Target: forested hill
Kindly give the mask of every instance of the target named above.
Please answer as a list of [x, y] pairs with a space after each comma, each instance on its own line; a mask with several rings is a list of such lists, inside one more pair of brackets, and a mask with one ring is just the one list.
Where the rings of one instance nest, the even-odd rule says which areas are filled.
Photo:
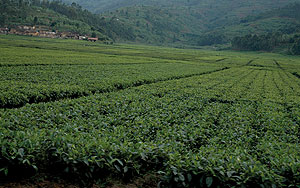
[[127, 41], [134, 40], [134, 36], [130, 27], [121, 23], [106, 19], [98, 15], [92, 13], [87, 10], [82, 9], [82, 7], [77, 4], [67, 5], [60, 1], [36, 0], [0, 0], [0, 27], [16, 28], [16, 27], [25, 25], [30, 26], [36, 26], [46, 28], [49, 30], [62, 31], [90, 35], [94, 35], [103, 38], [110, 38], [114, 40], [121, 39]]
[[[219, 44], [227, 44], [233, 41], [235, 49], [241, 49], [250, 50], [254, 49], [263, 50], [272, 50], [278, 46], [271, 45], [267, 48], [258, 48], [256, 44], [249, 44], [243, 38], [247, 38], [249, 34], [255, 34], [259, 37], [253, 37], [258, 40], [275, 37], [284, 40], [284, 44], [290, 48], [297, 39], [297, 35], [300, 31], [300, 18], [299, 14], [300, 6], [300, 0], [296, 3], [290, 3], [296, 0], [261, 0], [257, 1], [235, 0], [171, 0], [167, 1], [163, 0], [159, 1], [151, 0], [147, 1], [139, 0], [108, 1], [102, 0], [95, 1], [89, 0], [77, 3], [66, 4], [60, 1], [34, 0], [0, 0], [0, 26], [13, 27], [17, 25], [41, 25], [47, 27], [51, 30], [67, 31], [90, 35], [94, 35], [101, 38], [109, 38], [118, 42], [136, 42], [145, 44], [183, 46], [201, 46]], [[94, 11], [105, 9], [101, 14], [94, 14], [83, 8], [88, 8]], [[282, 41], [275, 44], [283, 44]], [[249, 49], [247, 45], [253, 46]], [[287, 41], [292, 41], [287, 45]], [[67, 3], [68, 0], [63, 0]], [[265, 46], [261, 44], [258, 46]]]
[[[131, 36], [131, 41], [154, 44], [191, 45], [207, 45], [228, 43], [236, 36], [248, 34], [247, 31], [253, 32], [256, 28], [250, 28], [246, 20], [251, 17], [251, 19], [256, 18], [258, 23], [261, 19], [257, 17], [263, 14], [272, 10], [276, 10], [295, 2], [300, 2], [300, 0], [206, 0], [114, 0], [88, 0], [84, 1], [74, 0], [63, 0], [63, 2], [70, 3], [74, 1], [78, 3], [83, 7], [93, 12], [99, 13], [104, 18], [126, 26], [130, 26]], [[273, 19], [265, 20], [261, 22], [263, 26], [257, 29], [263, 33], [277, 31], [277, 26], [290, 29], [290, 20], [287, 27], [284, 19]]]
[[179, 11], [186, 14], [186, 16], [182, 16], [181, 14], [178, 14], [178, 10], [172, 9], [171, 8], [167, 9], [149, 6], [135, 6], [133, 7], [129, 7], [121, 8], [111, 12], [107, 13], [103, 13], [102, 16], [107, 20], [113, 20], [124, 25], [130, 26], [134, 34], [136, 43], [137, 42], [152, 44], [181, 44], [185, 43], [188, 44], [187, 37], [189, 33], [200, 34], [207, 28], [201, 23], [202, 21], [187, 13], [190, 11], [184, 7]]
[[233, 38], [238, 36], [242, 36], [250, 34], [258, 34], [256, 35], [275, 33], [289, 34], [298, 33], [300, 30], [300, 3], [293, 3], [286, 6], [259, 14], [255, 15], [250, 15], [241, 19], [239, 23], [234, 24], [223, 27], [219, 27], [207, 32], [206, 34], [212, 36], [217, 36], [219, 35], [226, 36], [227, 40], [231, 40]]
[[266, 12], [256, 16], [250, 16], [245, 18], [240, 25], [234, 27], [230, 27], [223, 30], [223, 33], [227, 33], [229, 35], [233, 38], [232, 44], [235, 49], [258, 51], [256, 50], [271, 51], [284, 51], [290, 54], [300, 54], [300, 3], [294, 3], [289, 5], [272, 11]]
[[[270, 4], [265, 3], [270, 6], [270, 10], [259, 13], [263, 9], [260, 6], [253, 11], [249, 11], [258, 6], [248, 7], [239, 8], [230, 11], [223, 8], [219, 11], [212, 10], [218, 6], [212, 6], [211, 11], [198, 11], [202, 8], [184, 6], [180, 7], [162, 7], [162, 8], [151, 6], [136, 6], [121, 8], [114, 11], [107, 12], [101, 14], [106, 18], [115, 20], [125, 25], [130, 25], [136, 37], [136, 41], [140, 41], [145, 43], [181, 45], [179, 44], [202, 46], [208, 45], [229, 43], [235, 37], [254, 33], [259, 34], [263, 34], [276, 32], [289, 33], [293, 33], [298, 30], [299, 26], [296, 14], [299, 12], [298, 5], [293, 3], [280, 8], [272, 9]], [[286, 4], [279, 0], [277, 6], [281, 3]], [[226, 3], [227, 7], [232, 4]], [[247, 10], [250, 15], [247, 16]]]
[[[146, 6], [150, 6], [167, 10], [171, 10], [177, 14], [181, 17], [191, 17], [195, 18], [199, 22], [193, 22], [193, 24], [200, 24], [208, 29], [211, 29], [220, 26], [226, 26], [230, 24], [237, 23], [246, 16], [251, 15], [259, 14], [263, 12], [282, 7], [294, 2], [300, 2], [300, 0], [231, 0], [87, 0], [83, 1], [77, 0], [63, 0], [63, 2], [70, 3], [75, 2], [85, 8], [95, 13], [104, 13], [110, 11], [116, 10], [120, 8], [129, 7], [139, 6], [143, 5]], [[182, 9], [187, 9], [190, 11], [182, 11]]]
[[62, 1], [70, 4], [74, 2], [79, 4], [85, 8], [93, 12], [99, 13], [125, 7], [129, 7], [137, 5], [144, 5], [151, 6], [168, 8], [173, 7], [180, 7], [178, 8], [187, 7], [195, 8], [200, 10], [209, 12], [210, 10], [216, 14], [223, 13], [227, 10], [229, 16], [234, 11], [236, 15], [239, 11], [241, 17], [245, 14], [249, 15], [249, 14], [257, 12], [257, 13], [261, 12], [275, 8], [278, 8], [297, 1], [293, 0], [240, 0], [87, 0], [83, 1], [79, 0], [64, 0]]

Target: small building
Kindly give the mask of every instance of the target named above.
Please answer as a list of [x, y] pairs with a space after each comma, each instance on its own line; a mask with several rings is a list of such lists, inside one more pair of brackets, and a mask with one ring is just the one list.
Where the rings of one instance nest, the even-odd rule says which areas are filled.
[[67, 38], [68, 34], [67, 32], [62, 32], [58, 34], [60, 37], [61, 38]]
[[11, 28], [9, 32], [11, 34], [16, 34], [17, 32], [17, 30], [12, 28]]
[[94, 42], [98, 41], [98, 38], [90, 38], [92, 37], [88, 38], [88, 41]]
[[68, 33], [66, 37], [66, 38], [71, 39], [78, 39], [78, 38], [77, 34], [72, 33]]
[[33, 28], [28, 26], [23, 26], [23, 29], [26, 30], [31, 30]]
[[86, 40], [88, 38], [85, 36], [79, 36], [79, 38], [77, 39], [82, 40]]
[[47, 31], [49, 32], [44, 32], [48, 35], [56, 35], [56, 32], [51, 32]]
[[8, 34], [9, 30], [8, 28], [0, 28], [0, 33]]
[[31, 36], [39, 36], [39, 32], [35, 32], [31, 34], [33, 35]]

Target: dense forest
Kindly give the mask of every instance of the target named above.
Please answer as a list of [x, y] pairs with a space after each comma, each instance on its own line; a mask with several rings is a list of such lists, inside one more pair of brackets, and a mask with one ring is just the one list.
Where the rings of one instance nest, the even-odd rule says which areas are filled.
[[286, 20], [285, 25], [282, 26], [274, 25], [279, 27], [276, 28], [264, 33], [262, 32], [256, 32], [256, 34], [249, 34], [242, 36], [238, 36], [234, 37], [232, 41], [232, 45], [234, 49], [256, 51], [273, 51], [277, 49], [284, 49], [287, 53], [291, 54], [295, 54], [299, 55], [300, 53], [300, 11], [299, 13], [300, 8], [300, 4], [296, 3], [284, 7], [255, 16], [249, 16], [240, 21], [243, 23], [254, 23], [260, 20], [262, 20], [276, 17], [277, 20], [284, 19]]
[[280, 33], [273, 33], [275, 34], [259, 35], [248, 35], [241, 37], [235, 37], [232, 41], [232, 45], [233, 49], [239, 50], [260, 51], [273, 51], [277, 48], [283, 48], [285, 49], [287, 53], [295, 55], [300, 55], [300, 35], [294, 34], [296, 35], [284, 35]]
[[221, 44], [228, 44], [236, 37], [242, 37], [250, 34], [263, 35], [287, 35], [299, 33], [300, 24], [300, 20], [297, 15], [299, 14], [299, 3], [293, 3], [286, 6], [258, 14], [249, 15], [241, 18], [236, 24], [230, 20], [224, 21], [225, 26], [220, 26], [216, 24], [212, 26], [204, 23], [206, 22], [201, 17], [196, 18], [190, 13], [193, 13], [193, 9], [189, 10], [186, 7], [181, 9], [180, 13], [178, 13], [178, 8], [157, 8], [149, 6], [138, 6], [121, 8], [111, 12], [101, 14], [108, 18], [117, 20], [125, 25], [130, 25], [133, 29], [136, 40], [146, 43], [155, 43], [170, 44], [174, 45], [179, 44], [198, 46], [203, 46]]
[[[222, 29], [222, 27], [227, 27], [240, 24], [240, 22], [249, 16], [256, 16], [264, 13], [268, 11], [283, 7], [295, 2], [300, 2], [300, 0], [223, 0], [88, 0], [84, 1], [74, 0], [64, 0], [62, 1], [70, 4], [74, 2], [78, 3], [88, 10], [96, 13], [107, 14], [109, 13], [118, 16], [122, 16], [116, 12], [120, 9], [128, 8], [132, 11], [140, 9], [141, 6], [155, 7], [163, 12], [168, 12], [181, 19], [191, 20], [183, 23], [187, 29], [181, 32], [185, 34], [202, 34], [215, 29]], [[162, 15], [162, 19], [166, 20], [170, 24], [173, 22], [167, 17]], [[140, 15], [136, 14], [136, 18], [131, 17], [131, 19], [137, 19], [142, 18], [142, 14]]]

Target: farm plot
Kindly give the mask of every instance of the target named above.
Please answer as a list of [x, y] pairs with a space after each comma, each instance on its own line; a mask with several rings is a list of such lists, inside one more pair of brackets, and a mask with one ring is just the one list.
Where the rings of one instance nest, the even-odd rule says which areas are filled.
[[[16, 38], [16, 41], [11, 41], [5, 38], [0, 38], [1, 43], [0, 70], [0, 108], [13, 108], [23, 106], [27, 104], [54, 101], [67, 98], [75, 98], [103, 92], [113, 91], [143, 84], [198, 75], [226, 69], [227, 67], [222, 65], [210, 64], [208, 60], [204, 62], [190, 62], [183, 60], [196, 57], [192, 54], [188, 54], [180, 60], [177, 56], [171, 57], [169, 53], [157, 55], [161, 50], [145, 50], [128, 48], [127, 46], [119, 47], [120, 54], [126, 54], [116, 56], [108, 53], [117, 53], [117, 49], [109, 48], [103, 46], [82, 47], [90, 43], [83, 43], [61, 42], [61, 40], [47, 41], [32, 41], [32, 38]], [[153, 52], [154, 58], [148, 57]], [[157, 58], [164, 55], [167, 56], [163, 58]], [[213, 58], [212, 62], [216, 62]]]
[[[18, 109], [2, 110], [1, 117], [1, 134], [2, 152], [1, 161], [5, 164], [4, 171], [17, 167], [25, 169], [46, 169], [58, 172], [65, 172], [89, 181], [103, 178], [105, 174], [114, 174], [121, 178], [128, 178], [143, 174], [149, 171], [159, 172], [165, 185], [182, 186], [225, 186], [248, 185], [281, 186], [296, 186], [299, 182], [299, 120], [291, 115], [299, 113], [296, 103], [287, 110], [285, 105], [262, 99], [245, 101], [243, 96], [256, 87], [254, 80], [261, 71], [250, 72], [243, 68], [218, 72], [200, 76], [152, 84], [107, 94], [97, 94], [89, 97], [43, 104], [35, 104]], [[232, 87], [231, 95], [229, 90], [223, 91], [228, 87]], [[225, 81], [220, 83], [220, 78]], [[246, 81], [236, 82], [242, 79]]]
[[181, 78], [197, 75], [205, 74], [211, 72], [223, 70], [225, 67], [202, 65], [188, 65], [180, 63], [147, 63], [133, 64], [87, 65], [67, 65], [27, 66], [22, 66], [0, 67], [0, 90], [3, 91], [0, 95], [0, 108], [6, 108], [19, 107], [29, 103], [33, 103], [53, 101], [66, 98], [75, 98], [92, 94], [118, 90], [134, 86], [166, 80]]
[[[24, 175], [32, 176], [39, 172], [60, 177], [74, 177], [84, 186], [89, 186], [96, 182], [105, 183], [113, 178], [129, 180], [148, 174], [154, 174], [159, 180], [159, 187], [298, 187], [300, 180], [300, 118], [299, 80], [288, 67], [288, 63], [282, 63], [285, 58], [278, 56], [280, 63], [276, 64], [273, 56], [261, 55], [259, 59], [248, 54], [241, 58], [236, 57], [231, 60], [233, 52], [227, 52], [227, 59], [222, 61], [200, 62], [186, 59], [176, 63], [166, 58], [159, 63], [123, 64], [62, 65], [32, 66], [0, 66], [3, 82], [1, 90], [15, 91], [27, 95], [33, 91], [40, 92], [41, 88], [47, 92], [53, 92], [52, 84], [63, 87], [76, 86], [74, 91], [89, 91], [88, 96], [66, 97], [58, 101], [47, 101], [36, 104], [30, 104], [14, 109], [0, 108], [0, 179]], [[21, 89], [7, 86], [10, 82], [26, 86]], [[99, 92], [91, 91], [101, 88], [117, 87]], [[138, 84], [133, 84], [141, 80], [147, 80]]]

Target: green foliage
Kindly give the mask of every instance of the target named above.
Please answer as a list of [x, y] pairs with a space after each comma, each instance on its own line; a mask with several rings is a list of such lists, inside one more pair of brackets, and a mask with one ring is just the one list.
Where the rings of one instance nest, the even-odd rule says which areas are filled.
[[[104, 16], [130, 27], [132, 31], [131, 38], [115, 37], [116, 39], [127, 40], [138, 42], [154, 44], [175, 45], [192, 45], [197, 46], [228, 43], [232, 39], [237, 36], [242, 36], [255, 33], [260, 34], [265, 34], [271, 32], [277, 32], [292, 33], [299, 29], [299, 23], [297, 17], [298, 4], [290, 4], [296, 1], [286, 1], [262, 0], [264, 1], [228, 0], [191, 0], [187, 1], [169, 0], [155, 1], [157, 0], [144, 0], [134, 1], [130, 0], [120, 1], [121, 0], [114, 1], [100, 0], [102, 1], [89, 0], [84, 2], [76, 1], [84, 7], [94, 12], [100, 13]], [[71, 4], [72, 2], [68, 0], [63, 1]]]
[[299, 35], [285, 35], [278, 33], [274, 34], [262, 35], [247, 35], [243, 37], [235, 37], [232, 41], [232, 48], [238, 50], [260, 51], [273, 51], [279, 48], [284, 49], [288, 52], [287, 53], [295, 55], [299, 55]]
[[[124, 8], [120, 8], [115, 11], [104, 13], [101, 14], [111, 19], [129, 26], [133, 29], [134, 41], [155, 44], [169, 44], [176, 45], [180, 44], [202, 46], [227, 43], [236, 36], [241, 36], [254, 33], [262, 34], [266, 34], [270, 32], [293, 33], [297, 31], [299, 27], [298, 19], [294, 18], [288, 18], [283, 15], [281, 17], [271, 14], [268, 16], [261, 16], [260, 19], [252, 19], [252, 22], [248, 22], [242, 19], [241, 24], [238, 20], [244, 17], [238, 15], [241, 14], [233, 11], [239, 10], [230, 8], [234, 4], [223, 1], [224, 5], [217, 7], [213, 7], [213, 10], [207, 10], [209, 7], [201, 6], [203, 2], [198, 2], [196, 6], [190, 7], [188, 5], [182, 6], [187, 2], [177, 2], [181, 5], [176, 6], [162, 6], [164, 7], [155, 6], [150, 3], [144, 3], [151, 6], [133, 6]], [[292, 11], [296, 13], [298, 4], [293, 4], [278, 10], [278, 14], [286, 9], [290, 9], [293, 7]], [[251, 2], [250, 3], [247, 8], [251, 9], [256, 4]], [[258, 13], [263, 11], [256, 6], [255, 9]], [[242, 14], [253, 15], [252, 10], [247, 13]], [[274, 4], [272, 8], [276, 8], [279, 4]], [[249, 15], [246, 19], [251, 19]], [[272, 6], [270, 4], [266, 3], [268, 6]], [[246, 5], [242, 4], [240, 8]], [[174, 1], [170, 3], [174, 5]], [[212, 3], [211, 0], [208, 4]]]
[[[269, 33], [293, 34], [299, 32], [300, 25], [298, 12], [299, 4], [289, 4], [295, 1], [288, 0], [284, 1], [278, 0], [248, 1], [244, 0], [224, 1], [217, 0], [185, 1], [172, 0], [172, 1], [159, 1], [154, 0], [148, 1], [108, 1], [104, 0], [100, 1], [90, 0], [84, 2], [80, 1], [72, 2], [67, 0], [63, 1], [33, 0], [1, 0], [0, 23], [1, 26], [15, 27], [17, 25], [40, 25], [50, 30], [67, 31], [80, 34], [91, 35], [95, 32], [97, 37], [101, 38], [105, 41], [110, 38], [114, 41], [121, 42], [130, 42], [161, 45], [184, 46], [203, 46], [229, 43], [235, 37], [241, 37], [249, 34], [266, 35]], [[91, 11], [101, 13], [100, 15], [93, 14], [81, 7], [87, 8]], [[289, 51], [290, 45], [285, 47], [285, 51]], [[63, 2], [70, 3], [65, 5]]]
[[[93, 33], [96, 31], [100, 34], [108, 36], [112, 38], [113, 39], [119, 38], [123, 38], [128, 40], [132, 38], [129, 37], [130, 33], [128, 33], [128, 28], [125, 26], [117, 23], [111, 22], [113, 21], [103, 19], [98, 15], [93, 14], [87, 10], [83, 10], [81, 6], [79, 4], [73, 3], [70, 6], [65, 4], [60, 1], [51, 1], [45, 0], [47, 1], [34, 1], [33, 5], [41, 7], [50, 9], [54, 11], [59, 14], [66, 16], [68, 19], [79, 22], [82, 22], [89, 26]], [[82, 27], [83, 26], [77, 26], [78, 29]], [[90, 34], [92, 34], [91, 31]]]
[[94, 31], [91, 36], [92, 37], [97, 37], [96, 33]]
[[[158, 60], [154, 58], [151, 51], [146, 56], [142, 53], [140, 58], [135, 57], [137, 52], [133, 50], [121, 56], [118, 48], [112, 51], [108, 50], [104, 55], [98, 53], [106, 49], [107, 45], [89, 46], [91, 42], [81, 41], [77, 41], [73, 44], [68, 41], [59, 40], [55, 40], [42, 43], [34, 43], [32, 38], [26, 38], [19, 40], [13, 37], [0, 39], [2, 44], [11, 46], [7, 49], [3, 48], [2, 52], [7, 54], [1, 58], [0, 68], [1, 72], [0, 75], [7, 78], [0, 87], [4, 91], [0, 95], [0, 107], [5, 107], [9, 108], [23, 106], [28, 103], [33, 103], [53, 101], [66, 98], [76, 98], [82, 96], [111, 91], [158, 81], [190, 76], [216, 70], [223, 68], [218, 66], [207, 66], [181, 63], [173, 60]], [[16, 72], [22, 72], [24, 69], [24, 55], [27, 63], [26, 71], [16, 74]], [[40, 56], [44, 56], [44, 60], [40, 62]], [[113, 57], [119, 53], [119, 58]], [[69, 52], [73, 50], [80, 53]], [[31, 54], [27, 59], [26, 54]], [[170, 71], [165, 73], [166, 68]], [[115, 69], [118, 64], [119, 69]], [[156, 54], [160, 56], [161, 52]], [[184, 58], [179, 56], [178, 59]], [[196, 69], [202, 67], [204, 69]], [[81, 72], [85, 72], [84, 76]]]
[[[300, 121], [299, 94], [300, 88], [298, 75], [300, 71], [299, 57], [273, 54], [245, 53], [171, 49], [167, 48], [125, 45], [105, 45], [69, 40], [55, 40], [10, 36], [1, 36], [0, 56], [1, 72], [1, 91], [11, 91], [5, 98], [17, 102], [19, 95], [26, 95], [32, 91], [57, 95], [51, 86], [55, 83], [64, 86], [66, 91], [84, 92], [102, 85], [107, 88], [118, 88], [99, 93], [91, 93], [86, 96], [80, 96], [36, 104], [28, 104], [20, 108], [10, 109], [6, 108], [0, 109], [0, 177], [9, 176], [17, 170], [25, 174], [29, 171], [39, 173], [51, 173], [58, 176], [74, 177], [86, 187], [99, 180], [106, 181], [111, 177], [127, 180], [152, 172], [160, 178], [159, 187], [298, 187], [300, 180], [299, 129]], [[30, 85], [31, 89], [17, 90], [13, 84]], [[11, 80], [12, 84], [2, 87]]]
[[273, 17], [280, 17], [284, 18], [284, 17], [292, 19], [296, 19], [299, 20], [300, 18], [300, 14], [298, 10], [300, 9], [300, 4], [295, 2], [283, 7], [282, 7], [278, 9], [273, 10], [263, 13], [260, 14], [256, 16], [249, 16], [245, 18], [242, 20], [240, 21], [244, 23], [256, 21], [256, 20], [268, 18]]
[[[26, 2], [22, 3], [22, 6], [19, 6], [18, 1], [9, 0], [2, 2], [1, 7], [3, 10], [1, 11], [3, 22], [0, 22], [0, 26], [5, 26], [10, 28], [14, 28], [19, 25], [23, 26], [25, 25], [40, 26], [46, 28], [50, 31], [52, 30], [56, 30], [60, 32], [71, 32], [80, 34], [84, 34], [91, 35], [92, 31], [91, 30], [91, 26], [86, 23], [85, 20], [77, 20], [67, 16], [54, 11], [52, 8], [54, 2], [41, 5], [39, 1]], [[100, 37], [104, 35], [97, 31]], [[43, 3], [47, 3], [44, 0]]]
[[[192, 22], [196, 22], [195, 18], [189, 15], [185, 17], [177, 14], [178, 10], [169, 8], [170, 9], [164, 9], [155, 7], [147, 6], [137, 6], [133, 7], [128, 7], [119, 9], [113, 12], [101, 14], [107, 19], [120, 24], [125, 25], [131, 28], [133, 37], [132, 37], [131, 41], [154, 44], [162, 44], [181, 43], [185, 41], [187, 37], [184, 37], [182, 32], [183, 28], [188, 30], [193, 29], [193, 31], [198, 33], [202, 31], [202, 26], [194, 25], [193, 28], [187, 28], [187, 25], [192, 25]], [[184, 8], [180, 11], [188, 14], [188, 10]], [[125, 38], [122, 36], [121, 40]]]
[[263, 50], [266, 51], [271, 51], [276, 47], [282, 44], [284, 42], [282, 41], [281, 40], [282, 36], [280, 34], [276, 34], [272, 35], [268, 34], [270, 35], [247, 35], [243, 37], [235, 37], [232, 42], [232, 45], [234, 49], [246, 50], [259, 51]]
[[295, 41], [292, 47], [291, 48], [291, 53], [295, 55], [300, 55], [300, 39], [299, 39], [295, 40]]
[[247, 50], [251, 50], [258, 51], [256, 50], [273, 51], [282, 51], [286, 53], [290, 53], [290, 48], [291, 48], [296, 37], [295, 35], [299, 33], [300, 23], [297, 14], [299, 14], [299, 3], [294, 3], [296, 4], [291, 4], [284, 7], [263, 13], [255, 16], [255, 15], [248, 16], [240, 21], [241, 23], [234, 25], [229, 26], [214, 32], [221, 33], [231, 40], [233, 45], [233, 48], [238, 49]]
[[217, 34], [210, 34], [199, 36], [199, 37], [195, 39], [198, 40], [197, 45], [200, 46], [207, 46], [217, 44], [223, 44], [227, 42], [226, 37], [224, 35], [220, 34], [220, 35], [216, 33]]
[[1, 0], [0, 3], [0, 26], [3, 26], [8, 24], [12, 21], [16, 22], [20, 22], [28, 17], [28, 13], [29, 9], [27, 3], [28, 3], [27, 1], [19, 0]]
[[[233, 38], [232, 43], [233, 48], [243, 50], [251, 50], [256, 51], [261, 50], [268, 51], [272, 51], [280, 49], [285, 51], [287, 53], [295, 55], [299, 55], [297, 42], [299, 39], [299, 34], [298, 36], [300, 26], [299, 19], [299, 11], [300, 3], [295, 3], [284, 7], [255, 16], [249, 16], [240, 22], [245, 25], [249, 26], [250, 25], [255, 27], [247, 29], [251, 32], [259, 33], [257, 34], [251, 34], [243, 36], [237, 36]], [[268, 24], [271, 20], [273, 24]], [[269, 34], [263, 34], [267, 32]], [[256, 31], [252, 30], [255, 29]]]
[[92, 33], [96, 33], [99, 37], [107, 39], [111, 38], [113, 39], [122, 38], [128, 40], [132, 39], [132, 35], [130, 30], [126, 25], [122, 25], [111, 21], [103, 19], [99, 16], [91, 13], [86, 10], [84, 10], [78, 5], [74, 3], [71, 6], [63, 4], [61, 1], [38, 1], [40, 0], [32, 1], [25, 1], [21, 5], [15, 0], [8, 0], [0, 3], [1, 7], [0, 26], [5, 26], [10, 28], [14, 28], [19, 25], [32, 25], [41, 26], [49, 29], [50, 30], [55, 30], [75, 33], [87, 35], [91, 35]]

